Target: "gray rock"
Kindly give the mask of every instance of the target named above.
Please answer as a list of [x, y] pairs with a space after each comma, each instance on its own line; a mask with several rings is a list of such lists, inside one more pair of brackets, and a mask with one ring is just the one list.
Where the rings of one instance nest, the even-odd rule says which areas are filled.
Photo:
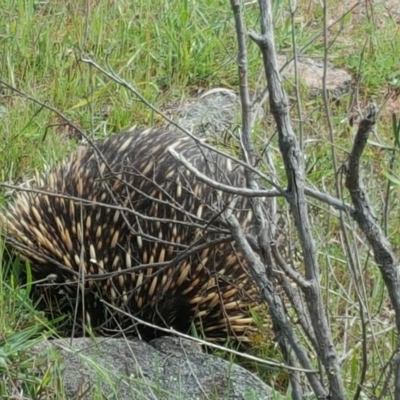
[[198, 96], [185, 101], [172, 112], [176, 122], [186, 129], [192, 132], [199, 137], [211, 137], [215, 135], [218, 139], [225, 133], [233, 130], [238, 121], [238, 115], [240, 103], [238, 98], [233, 90], [222, 88], [214, 88]]
[[[216, 143], [224, 142], [228, 137], [236, 136], [237, 141], [238, 131], [241, 125], [240, 120], [241, 110], [239, 96], [232, 90], [224, 88], [214, 88], [201, 94], [181, 102], [181, 104], [169, 107], [167, 114], [177, 123], [182, 127], [190, 131], [199, 138], [205, 137], [211, 139]], [[255, 121], [259, 121], [264, 115], [263, 107], [256, 103], [253, 117]]]
[[[297, 61], [298, 71], [300, 82], [308, 88], [312, 94], [319, 95], [323, 88], [323, 69], [324, 67], [322, 59], [300, 56]], [[327, 78], [326, 82], [327, 90], [336, 99], [349, 91], [350, 86], [352, 79], [351, 75], [344, 69], [335, 67], [330, 63], [328, 63], [327, 70]], [[293, 82], [294, 79], [294, 62], [292, 61], [286, 65], [286, 56], [282, 55], [277, 55], [277, 62], [280, 68], [284, 67], [281, 73], [286, 78]]]
[[61, 355], [62, 380], [67, 398], [94, 399], [96, 394], [100, 398], [127, 400], [134, 399], [177, 400], [181, 399], [200, 400], [210, 399], [221, 400], [262, 400], [282, 398], [256, 376], [241, 367], [211, 355], [204, 354], [194, 342], [172, 337], [164, 337], [148, 343], [136, 339], [130, 340], [107, 338], [98, 338], [94, 341], [88, 338], [72, 339], [61, 339], [46, 341], [33, 349], [38, 354], [48, 350], [57, 350]]

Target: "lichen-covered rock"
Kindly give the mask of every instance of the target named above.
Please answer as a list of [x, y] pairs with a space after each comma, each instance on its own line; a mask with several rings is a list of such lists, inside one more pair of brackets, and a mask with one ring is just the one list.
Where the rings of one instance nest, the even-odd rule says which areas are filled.
[[252, 373], [238, 366], [214, 356], [202, 353], [194, 342], [170, 337], [163, 337], [148, 343], [138, 340], [126, 341], [122, 339], [104, 338], [97, 338], [95, 343], [89, 338], [74, 339], [72, 348], [69, 341], [61, 339], [44, 342], [33, 350], [39, 353], [51, 348], [60, 352], [62, 359], [61, 365], [63, 386], [68, 398], [73, 398], [80, 393], [80, 400], [93, 399], [94, 393], [101, 394], [107, 399], [130, 400], [145, 400], [149, 399], [162, 400], [182, 399], [199, 400], [207, 399], [236, 400], [258, 400], [281, 399], [282, 397]]

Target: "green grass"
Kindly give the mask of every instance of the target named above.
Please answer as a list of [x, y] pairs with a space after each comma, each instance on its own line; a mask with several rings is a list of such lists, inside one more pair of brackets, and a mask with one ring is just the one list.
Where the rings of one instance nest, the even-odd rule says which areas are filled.
[[[21, 392], [29, 398], [51, 398], [57, 385], [58, 374], [56, 357], [45, 352], [33, 353], [32, 348], [50, 336], [51, 329], [41, 314], [34, 310], [29, 297], [29, 284], [23, 288], [18, 285], [17, 271], [19, 267], [18, 263], [11, 264], [3, 259], [3, 247], [0, 252], [0, 364], [0, 398], [11, 398], [12, 395], [16, 396]], [[42, 372], [38, 375], [34, 370]], [[60, 387], [57, 391], [62, 394]]]
[[[232, 14], [228, 1], [216, 0], [187, 1], [175, 0], [145, 0], [91, 1], [88, 10], [85, 1], [66, 1], [0, 0], [0, 79], [30, 96], [61, 111], [72, 123], [91, 135], [101, 137], [134, 125], [145, 126], [160, 124], [160, 119], [131, 93], [81, 61], [81, 57], [90, 57], [104, 67], [108, 65], [125, 80], [130, 83], [150, 102], [161, 109], [204, 88], [222, 86], [237, 89], [236, 45]], [[0, 85], [0, 120], [0, 181], [14, 181], [62, 158], [76, 146], [77, 133], [52, 111]], [[336, 39], [329, 50], [329, 59], [360, 77], [359, 101], [366, 103], [371, 97], [381, 104], [388, 93], [398, 94], [400, 74], [398, 55], [400, 51], [400, 32], [394, 20], [384, 17], [382, 6], [374, 5], [374, 18], [347, 16], [331, 30], [330, 40]], [[328, 302], [335, 341], [339, 354], [349, 354], [342, 366], [349, 394], [354, 393], [360, 372], [361, 338], [359, 308], [344, 251], [337, 219], [328, 215], [325, 208], [318, 205], [310, 209], [315, 237], [319, 248], [324, 296]], [[18, 288], [14, 281], [2, 274], [0, 289], [1, 304], [0, 313], [0, 374], [16, 375], [18, 371], [25, 377], [24, 389], [34, 398], [39, 398], [37, 392], [53, 385], [57, 372], [50, 363], [46, 382], [28, 374], [33, 362], [28, 348], [48, 332], [45, 324], [29, 303], [26, 290]], [[357, 279], [364, 283], [363, 301], [371, 316], [368, 326], [368, 346], [369, 367], [366, 381], [370, 390], [377, 394], [381, 391], [379, 377], [384, 361], [388, 359], [395, 346], [394, 331], [383, 331], [392, 322], [386, 292], [378, 270], [371, 261], [365, 241], [349, 221], [350, 240], [359, 260]], [[321, 97], [312, 98], [303, 90], [302, 113], [307, 116], [304, 126], [309, 183], [334, 194], [331, 146]], [[293, 28], [290, 21], [286, 2], [274, 1], [277, 48], [288, 55], [292, 54], [292, 29], [299, 49], [314, 40], [304, 51], [305, 55], [323, 57], [322, 10], [316, 2], [300, 1]], [[371, 143], [365, 156], [364, 177], [376, 214], [382, 215], [391, 152]], [[354, 132], [342, 120], [357, 109], [346, 94], [340, 101], [330, 106], [335, 133], [335, 148], [339, 164], [346, 160]], [[393, 184], [390, 199], [389, 238], [396, 247], [400, 244], [400, 234], [398, 225], [399, 187]], [[255, 90], [262, 63], [256, 46], [249, 42], [250, 88]], [[393, 146], [391, 112], [384, 110], [378, 126], [379, 136], [385, 145]], [[257, 4], [249, 3], [246, 7], [246, 21], [250, 29], [258, 30]], [[273, 131], [274, 126], [263, 120], [257, 129], [264, 135]], [[338, 17], [339, 0], [330, 0], [330, 18]], [[279, 155], [275, 151], [278, 172], [282, 179], [284, 175]], [[392, 172], [394, 176], [400, 176], [400, 171], [396, 156]], [[1, 394], [10, 389], [0, 383]], [[290, 94], [295, 95], [293, 88], [288, 85]], [[298, 118], [293, 108], [293, 117]]]

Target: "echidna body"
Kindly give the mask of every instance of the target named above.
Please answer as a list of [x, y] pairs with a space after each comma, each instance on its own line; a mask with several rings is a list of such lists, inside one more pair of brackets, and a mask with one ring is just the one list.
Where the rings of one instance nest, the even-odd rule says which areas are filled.
[[[201, 172], [226, 185], [245, 186], [244, 169], [230, 160], [202, 147], [192, 139], [176, 131], [170, 130], [149, 129], [144, 131], [134, 130], [113, 136], [96, 144], [96, 148], [89, 147], [81, 149], [60, 165], [41, 176], [33, 187], [19, 192], [2, 217], [3, 230], [9, 243], [21, 258], [30, 261], [34, 280], [42, 280], [51, 275], [55, 281], [39, 283], [37, 288], [47, 308], [56, 316], [65, 314], [78, 317], [68, 325], [78, 331], [90, 320], [93, 329], [103, 333], [135, 326], [130, 315], [164, 327], [169, 327], [187, 333], [192, 323], [210, 340], [224, 341], [228, 338], [241, 341], [249, 341], [249, 334], [256, 328], [250, 312], [261, 307], [258, 292], [247, 270], [246, 265], [220, 221], [218, 213], [230, 206], [243, 227], [247, 228], [251, 221], [251, 210], [248, 201], [213, 189], [199, 181], [173, 158], [167, 150], [171, 146]], [[157, 336], [157, 331], [139, 326], [134, 327], [147, 339]]]

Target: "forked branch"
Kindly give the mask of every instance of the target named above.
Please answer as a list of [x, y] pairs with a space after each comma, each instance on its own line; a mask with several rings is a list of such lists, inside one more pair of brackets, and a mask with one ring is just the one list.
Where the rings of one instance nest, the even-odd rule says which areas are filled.
[[283, 88], [276, 57], [272, 19], [272, 3], [267, 0], [259, 0], [261, 29], [261, 34], [251, 33], [250, 37], [259, 47], [262, 54], [268, 86], [270, 106], [278, 131], [280, 151], [282, 155], [287, 178], [287, 200], [291, 210], [303, 252], [305, 269], [305, 279], [308, 284], [301, 287], [305, 298], [315, 336], [318, 338], [316, 351], [325, 371], [325, 375], [329, 385], [330, 399], [345, 399], [346, 395], [341, 375], [339, 362], [325, 311], [320, 288], [320, 276], [316, 250], [310, 227], [305, 191], [305, 171], [302, 153], [300, 149], [293, 130], [289, 113], [287, 96]]
[[[361, 120], [349, 158], [346, 170], [346, 179], [345, 184], [350, 193], [354, 208], [354, 210], [351, 214], [366, 237], [373, 251], [375, 261], [380, 270], [388, 291], [395, 313], [397, 330], [400, 334], [400, 266], [394, 255], [393, 251], [389, 243], [383, 234], [381, 229], [374, 214], [366, 193], [363, 188], [360, 175], [360, 160], [366, 145], [370, 133], [376, 123], [377, 113], [376, 106], [371, 104], [365, 117]], [[393, 358], [393, 365], [395, 385], [394, 393], [399, 399], [400, 393], [400, 340], [397, 345], [397, 353]]]

